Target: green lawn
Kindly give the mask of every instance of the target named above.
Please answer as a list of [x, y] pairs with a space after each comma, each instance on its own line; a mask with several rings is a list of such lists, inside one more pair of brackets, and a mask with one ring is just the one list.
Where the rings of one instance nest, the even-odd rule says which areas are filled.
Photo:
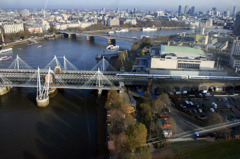
[[227, 141], [221, 141], [206, 145], [193, 148], [185, 149], [186, 150], [181, 150], [177, 152], [177, 158], [190, 159], [231, 159], [240, 159], [240, 140], [229, 140]]

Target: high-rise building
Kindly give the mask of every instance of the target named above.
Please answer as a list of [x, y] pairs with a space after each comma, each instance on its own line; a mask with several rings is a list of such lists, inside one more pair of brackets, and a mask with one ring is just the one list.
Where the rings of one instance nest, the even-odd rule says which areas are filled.
[[233, 12], [232, 16], [235, 17], [237, 12], [237, 10], [236, 6], [234, 6], [233, 11]]
[[194, 16], [195, 12], [195, 7], [193, 6], [189, 9], [188, 14], [191, 14], [189, 15]]
[[182, 7], [183, 6], [179, 5], [178, 10], [178, 16], [181, 16], [182, 14]]
[[233, 33], [238, 36], [240, 36], [240, 12], [238, 12], [236, 16], [236, 20], [235, 20]]
[[214, 7], [213, 6], [212, 11], [216, 12], [218, 10], [216, 9], [218, 8]]
[[236, 40], [234, 40], [232, 47], [230, 58], [230, 62], [232, 67], [234, 68], [238, 68], [239, 70], [240, 66], [240, 37], [237, 37]]
[[184, 15], [187, 16], [188, 8], [188, 6], [186, 4], [184, 11]]

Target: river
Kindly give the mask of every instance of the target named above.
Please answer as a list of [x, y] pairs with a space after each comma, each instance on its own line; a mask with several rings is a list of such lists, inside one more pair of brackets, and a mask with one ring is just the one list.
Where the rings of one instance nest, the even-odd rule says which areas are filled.
[[[70, 90], [68, 89], [60, 90], [54, 97], [50, 98], [50, 105], [46, 108], [38, 108], [35, 101], [36, 93], [36, 88], [15, 88], [7, 94], [0, 97], [0, 158], [34, 159], [73, 158], [95, 158], [97, 150], [97, 128], [96, 105], [96, 97], [91, 94], [91, 91], [83, 90]], [[89, 70], [97, 64], [96, 55], [103, 52], [107, 45], [107, 39], [95, 38], [95, 42], [87, 42], [83, 36], [76, 39], [59, 39], [47, 41], [40, 41], [40, 43], [35, 45], [21, 45], [13, 47], [13, 52], [3, 54], [13, 56], [13, 59], [0, 62], [0, 68], [7, 68], [13, 61], [17, 55], [32, 67], [35, 68], [39, 67], [44, 68], [52, 59], [56, 55], [61, 63], [64, 54], [68, 60], [79, 69], [84, 70]], [[156, 35], [172, 35], [181, 32], [191, 32], [191, 30], [161, 30], [163, 31], [151, 32], [134, 31], [126, 33], [117, 33], [121, 36], [138, 37], [144, 35], [152, 37]], [[127, 49], [131, 46], [131, 42], [116, 40], [116, 44], [120, 46], [120, 49]], [[43, 47], [38, 48], [39, 44]]]

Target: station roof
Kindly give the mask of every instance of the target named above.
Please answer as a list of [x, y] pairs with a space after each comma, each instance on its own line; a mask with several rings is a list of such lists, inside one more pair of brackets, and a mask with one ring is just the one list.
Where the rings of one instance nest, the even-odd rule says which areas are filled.
[[191, 55], [194, 56], [200, 56], [204, 57], [205, 56], [205, 52], [199, 49], [192, 48], [190, 47], [174, 46], [161, 45], [161, 52], [164, 53], [178, 53], [178, 55], [182, 53], [183, 54], [189, 54], [191, 57]]

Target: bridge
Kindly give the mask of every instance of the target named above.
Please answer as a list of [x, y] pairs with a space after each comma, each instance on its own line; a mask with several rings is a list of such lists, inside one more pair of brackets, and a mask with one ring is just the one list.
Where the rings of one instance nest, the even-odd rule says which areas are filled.
[[128, 41], [134, 43], [138, 42], [139, 40], [140, 42], [139, 38], [133, 37], [126, 37], [113, 35], [107, 34], [88, 33], [84, 32], [65, 31], [60, 31], [59, 33], [64, 35], [64, 37], [69, 38], [76, 38], [78, 36], [85, 36], [86, 38], [86, 40], [90, 41], [94, 41], [95, 38], [93, 37], [100, 37], [108, 40], [108, 44], [112, 44], [114, 45], [116, 44], [116, 40], [123, 40]]
[[90, 70], [78, 70], [71, 62], [67, 60], [65, 56], [63, 58], [63, 67], [56, 56], [52, 59], [46, 67], [42, 69], [34, 69], [25, 62], [17, 55], [16, 58], [9, 67], [4, 69], [0, 69], [0, 95], [6, 93], [10, 88], [15, 87], [37, 87], [37, 100], [47, 99], [50, 93], [57, 88], [80, 89], [97, 89], [100, 95], [103, 90], [111, 90], [109, 89], [122, 90], [123, 85], [148, 85], [149, 80], [159, 80], [163, 82], [175, 82], [190, 80], [197, 81], [195, 80], [219, 81], [226, 82], [239, 81], [240, 77], [224, 76], [197, 76], [175, 75], [163, 75], [143, 73], [124, 72], [116, 71], [104, 58], [95, 66]]

